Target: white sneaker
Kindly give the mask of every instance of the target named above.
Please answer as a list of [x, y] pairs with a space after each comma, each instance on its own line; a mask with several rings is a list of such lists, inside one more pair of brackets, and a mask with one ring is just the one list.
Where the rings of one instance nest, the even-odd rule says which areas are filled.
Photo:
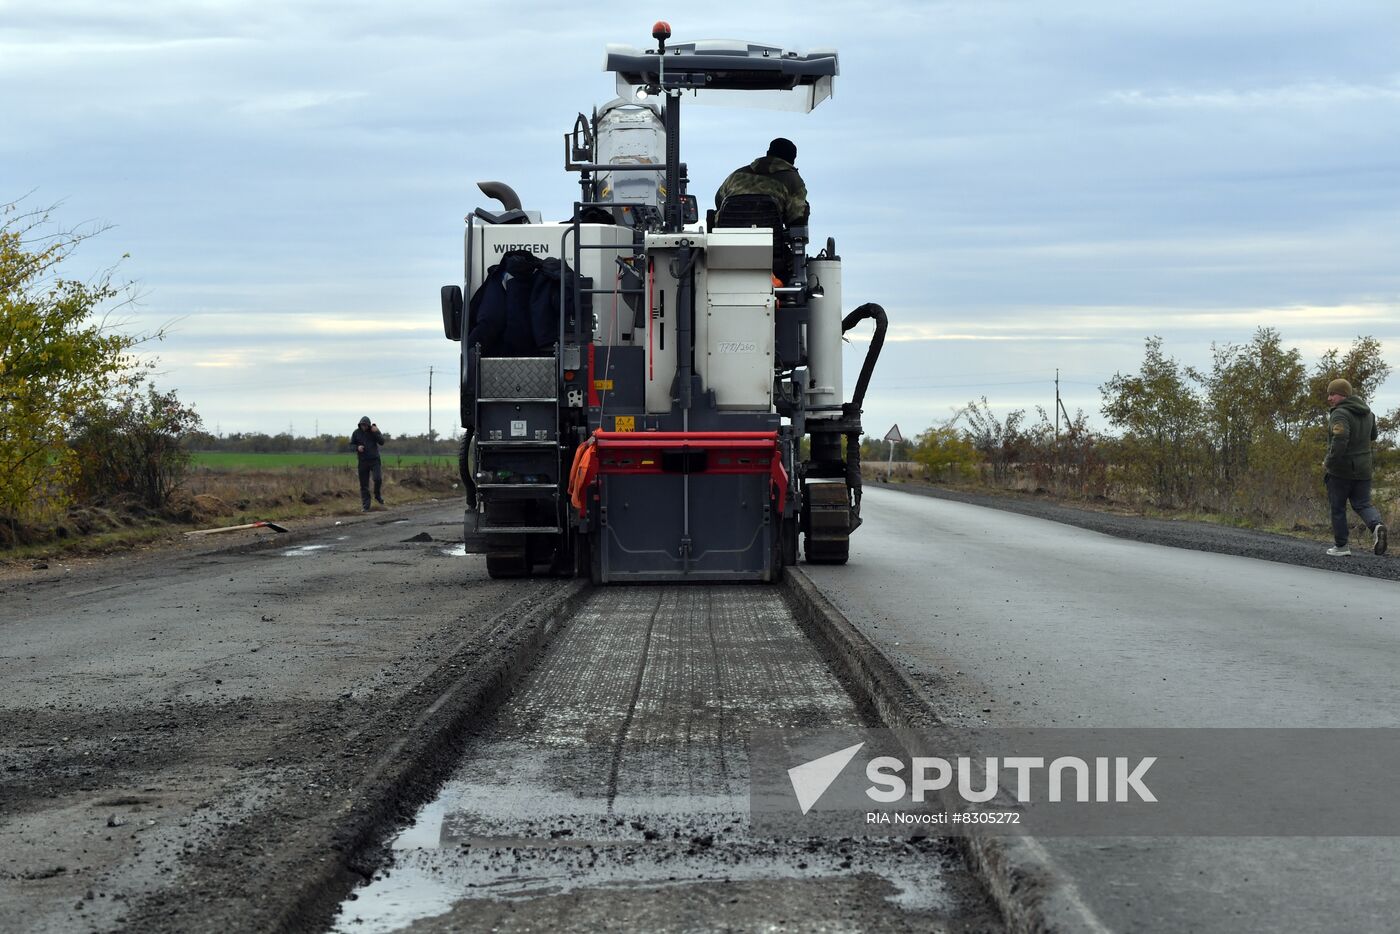
[[1340, 547], [1333, 546], [1328, 548], [1325, 553], [1330, 556], [1339, 557], [1346, 557], [1352, 554], [1349, 548], [1344, 546]]
[[1386, 525], [1378, 523], [1374, 530], [1374, 554], [1379, 555], [1387, 554], [1388, 540]]

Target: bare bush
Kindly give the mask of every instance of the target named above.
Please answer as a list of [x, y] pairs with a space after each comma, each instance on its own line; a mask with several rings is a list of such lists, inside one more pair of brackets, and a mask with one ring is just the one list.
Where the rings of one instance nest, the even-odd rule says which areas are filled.
[[129, 494], [152, 509], [164, 509], [186, 476], [191, 458], [184, 439], [200, 426], [200, 419], [193, 409], [180, 403], [173, 391], [162, 393], [149, 384], [108, 401], [90, 406], [76, 420], [70, 446], [77, 456], [79, 467], [79, 487], [90, 501]]

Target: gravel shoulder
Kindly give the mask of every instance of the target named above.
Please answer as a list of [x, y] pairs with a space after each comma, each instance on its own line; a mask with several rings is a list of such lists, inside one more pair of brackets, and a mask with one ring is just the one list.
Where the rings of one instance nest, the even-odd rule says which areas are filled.
[[368, 873], [365, 843], [416, 802], [395, 763], [440, 758], [447, 768], [456, 750], [425, 748], [423, 719], [448, 687], [470, 695], [474, 674], [497, 675], [520, 622], [568, 588], [564, 582], [490, 582], [482, 558], [461, 555], [460, 507], [429, 504], [370, 516], [340, 526], [328, 521], [291, 534], [216, 546], [203, 545], [54, 567], [0, 581], [0, 910], [6, 930], [216, 931], [314, 927], [323, 922], [282, 880], [307, 876], [349, 884]]
[[1334, 558], [1323, 554], [1331, 540], [1308, 541], [1274, 533], [1185, 520], [1169, 520], [1123, 515], [1080, 508], [1040, 497], [967, 493], [916, 483], [878, 484], [878, 488], [998, 509], [1075, 526], [1119, 538], [1172, 547], [1240, 556], [1389, 580], [1400, 580], [1400, 562], [1394, 545], [1386, 556], [1373, 556], [1369, 536], [1363, 541], [1351, 541], [1351, 558]]

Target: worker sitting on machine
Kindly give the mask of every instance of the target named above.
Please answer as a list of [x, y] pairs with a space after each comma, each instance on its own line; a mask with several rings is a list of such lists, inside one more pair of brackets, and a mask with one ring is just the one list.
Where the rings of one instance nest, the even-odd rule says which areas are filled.
[[724, 227], [768, 226], [774, 230], [774, 274], [786, 281], [791, 268], [787, 239], [790, 226], [806, 226], [810, 210], [804, 182], [794, 164], [797, 152], [796, 145], [788, 139], [780, 137], [771, 141], [766, 155], [732, 172], [721, 185], [716, 194], [718, 225]]
[[730, 195], [747, 194], [771, 195], [779, 205], [783, 221], [790, 226], [807, 224], [809, 207], [805, 185], [795, 165], [797, 147], [791, 140], [779, 137], [771, 141], [766, 155], [732, 172], [721, 185], [716, 194], [716, 207], [721, 210], [724, 202]]

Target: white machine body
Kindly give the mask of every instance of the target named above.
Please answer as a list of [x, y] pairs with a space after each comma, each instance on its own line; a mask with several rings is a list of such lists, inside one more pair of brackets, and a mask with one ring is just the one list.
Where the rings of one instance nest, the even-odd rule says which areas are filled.
[[[602, 294], [593, 296], [595, 345], [641, 345], [646, 351], [646, 413], [663, 414], [670, 411], [677, 365], [677, 283], [672, 273], [682, 239], [693, 248], [696, 303], [694, 368], [705, 390], [713, 390], [720, 411], [773, 412], [776, 301], [771, 274], [771, 231], [761, 228], [704, 230], [696, 227], [679, 234], [647, 234], [645, 239], [646, 259], [643, 328], [633, 329], [638, 316], [626, 300]], [[809, 318], [803, 336], [807, 353], [806, 406], [808, 419], [841, 417], [842, 394], [841, 269], [839, 260], [818, 259], [808, 262], [809, 275], [822, 294], [809, 297]], [[474, 289], [507, 252], [525, 250], [541, 258], [560, 257], [572, 268], [574, 253], [570, 223], [472, 225], [466, 279]], [[609, 289], [619, 284], [618, 260], [632, 257], [632, 229], [621, 225], [581, 224], [580, 270], [598, 288]]]
[[774, 339], [774, 296], [771, 275], [771, 232], [765, 229], [701, 231], [677, 234], [650, 234], [645, 237], [649, 276], [647, 303], [648, 333], [634, 339], [647, 347], [646, 409], [648, 413], [669, 413], [677, 365], [677, 283], [672, 273], [681, 240], [690, 243], [695, 260], [696, 313], [694, 331], [694, 366], [705, 390], [714, 392], [718, 410], [768, 412], [773, 411]]

